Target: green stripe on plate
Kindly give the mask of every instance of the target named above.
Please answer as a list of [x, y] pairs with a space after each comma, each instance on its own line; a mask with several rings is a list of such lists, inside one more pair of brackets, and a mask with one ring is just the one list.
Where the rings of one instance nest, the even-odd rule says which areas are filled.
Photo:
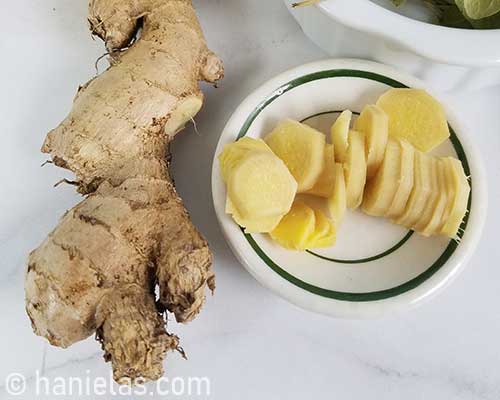
[[324, 297], [343, 301], [358, 302], [364, 302], [381, 300], [396, 296], [415, 288], [425, 281], [438, 271], [455, 250], [457, 246], [457, 242], [451, 241], [440, 257], [424, 272], [415, 278], [401, 285], [389, 289], [378, 291], [362, 293], [357, 293], [343, 292], [326, 289], [313, 285], [301, 280], [283, 269], [278, 265], [269, 257], [263, 251], [258, 245], [252, 235], [243, 233], [251, 246], [258, 255], [272, 270], [291, 283], [311, 293]]
[[415, 232], [410, 230], [403, 238], [390, 248], [378, 254], [366, 258], [349, 260], [350, 259], [341, 259], [331, 258], [321, 255], [310, 250], [306, 250], [309, 254], [327, 261], [344, 264], [361, 264], [371, 262], [385, 257], [389, 255], [397, 250], [405, 244], [412, 236]]

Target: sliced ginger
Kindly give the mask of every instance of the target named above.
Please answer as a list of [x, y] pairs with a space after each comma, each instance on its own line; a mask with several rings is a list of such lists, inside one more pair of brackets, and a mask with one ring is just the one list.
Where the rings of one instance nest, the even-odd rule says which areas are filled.
[[228, 194], [235, 208], [243, 218], [248, 219], [249, 218], [269, 216], [287, 212], [291, 205], [294, 197], [297, 185], [283, 163], [278, 158], [271, 154], [260, 152], [256, 152], [248, 156], [234, 167], [228, 179]]
[[367, 167], [367, 178], [370, 178], [374, 176], [383, 160], [388, 140], [388, 116], [381, 108], [375, 105], [367, 105], [363, 110], [355, 122], [354, 129], [363, 132], [365, 136]]
[[237, 213], [232, 215], [233, 218], [238, 225], [245, 228], [245, 233], [268, 233], [275, 229], [283, 217], [283, 215], [256, 218], [252, 219], [247, 219], [241, 218]]
[[259, 217], [246, 219], [241, 216], [238, 211], [234, 206], [229, 196], [228, 196], [226, 200], [226, 208], [225, 210], [227, 214], [231, 214], [234, 220], [239, 226], [244, 227], [246, 233], [267, 233], [273, 230], [278, 224], [283, 216], [283, 214], [274, 215], [274, 216]]
[[430, 162], [433, 167], [432, 189], [426, 207], [418, 221], [413, 228], [418, 232], [425, 236], [440, 234], [447, 236], [451, 238], [456, 238], [459, 229], [467, 210], [467, 206], [470, 190], [469, 184], [460, 161], [452, 157], [440, 158], [430, 158]]
[[421, 234], [425, 236], [429, 236], [439, 234], [439, 229], [448, 200], [449, 192], [447, 185], [445, 163], [440, 159], [435, 159], [438, 188], [437, 198], [434, 204], [432, 204], [432, 215], [430, 219], [422, 228], [418, 227]]
[[462, 165], [460, 161], [451, 157], [447, 157], [442, 160], [445, 164], [447, 184], [448, 190], [450, 194], [445, 210], [443, 214], [442, 225], [440, 229], [440, 233], [451, 238], [456, 238], [461, 224], [467, 211], [468, 202], [470, 191], [470, 186]]
[[308, 241], [315, 231], [316, 225], [316, 220], [315, 213], [312, 208], [299, 201], [295, 201], [291, 209], [282, 219], [278, 225], [270, 234], [271, 238], [284, 247], [288, 249], [299, 250], [304, 250], [308, 248]]
[[279, 123], [275, 129], [266, 136], [265, 140], [267, 144], [278, 157], [282, 159], [297, 182], [298, 186], [298, 193], [304, 192], [312, 188], [323, 170], [324, 164], [325, 138], [324, 134], [302, 123], [292, 120], [286, 120]]
[[[467, 206], [470, 190], [469, 184], [460, 161], [452, 157], [440, 158], [433, 157], [414, 149], [407, 141], [399, 141], [399, 155], [398, 148], [393, 146], [397, 141], [390, 139], [387, 148], [383, 163], [376, 175], [366, 186], [362, 210], [371, 215], [383, 215], [392, 219], [392, 222], [405, 226], [425, 236], [441, 234], [456, 239], [459, 228], [467, 211]], [[384, 208], [391, 203], [388, 209], [384, 213]], [[387, 200], [392, 196], [392, 201]]]
[[389, 117], [389, 136], [407, 140], [419, 150], [424, 152], [428, 152], [440, 144], [448, 138], [450, 134], [445, 113], [441, 104], [424, 90], [418, 89], [413, 89], [395, 88], [386, 92], [378, 99], [377, 104]]
[[234, 220], [249, 233], [266, 232], [272, 231], [290, 208], [296, 192], [296, 183], [285, 165], [261, 139], [243, 138], [236, 142], [226, 145], [219, 157], [222, 175], [227, 183], [228, 193], [226, 203], [226, 212], [232, 215]]
[[421, 214], [418, 219], [415, 223], [412, 228], [417, 232], [421, 232], [428, 226], [432, 219], [437, 206], [440, 199], [440, 194], [445, 191], [444, 188], [440, 188], [439, 175], [438, 169], [439, 165], [438, 160], [434, 157], [428, 157], [426, 161], [429, 163], [430, 173], [430, 192], [425, 206]]
[[333, 192], [335, 179], [335, 169], [334, 146], [328, 143], [325, 147], [324, 156], [325, 160], [323, 170], [319, 176], [316, 182], [313, 187], [305, 193], [317, 196], [327, 198], [331, 196]]
[[373, 216], [381, 216], [385, 215], [391, 205], [399, 186], [401, 162], [401, 147], [397, 140], [390, 139], [387, 144], [385, 154], [382, 163], [375, 176], [372, 180], [368, 182], [365, 188], [364, 197], [362, 205], [363, 212]]
[[362, 132], [351, 130], [348, 137], [348, 147], [344, 167], [346, 188], [347, 208], [354, 209], [358, 208], [362, 201], [364, 188], [366, 181], [366, 172], [367, 168], [366, 163], [364, 134]]
[[399, 168], [398, 187], [390, 205], [384, 216], [388, 218], [393, 219], [401, 215], [404, 211], [409, 197], [413, 188], [414, 180], [414, 161], [415, 149], [411, 144], [404, 140], [399, 140], [400, 158], [401, 162]]
[[422, 152], [416, 150], [415, 154], [414, 169], [414, 185], [406, 206], [405, 210], [402, 215], [395, 219], [393, 222], [410, 228], [414, 226], [422, 215], [431, 195], [432, 187], [432, 167], [429, 156]]
[[[232, 209], [238, 211], [232, 214], [239, 216], [240, 221], [253, 221], [267, 217], [276, 217], [288, 213], [296, 193], [297, 184], [283, 162], [271, 152], [254, 151], [238, 162], [232, 169], [227, 182], [227, 187]], [[268, 231], [267, 224], [261, 231]], [[260, 230], [256, 227], [252, 227], [252, 231]]]
[[315, 218], [315, 229], [312, 235], [308, 239], [306, 244], [308, 249], [319, 248], [332, 247], [335, 243], [336, 237], [336, 233], [334, 225], [332, 223], [325, 215], [321, 210], [316, 209], [314, 210]]
[[[414, 147], [426, 150], [436, 146], [449, 135], [444, 113], [435, 100], [422, 90], [402, 90], [396, 89], [383, 94], [376, 105], [367, 105], [355, 122], [353, 131], [349, 129], [352, 113], [348, 110], [341, 113], [331, 128], [331, 144], [325, 144], [325, 136], [313, 128], [292, 120], [283, 121], [263, 140], [245, 138], [225, 148], [219, 157], [224, 178], [228, 185], [227, 211], [248, 232], [270, 232], [272, 238], [284, 247], [297, 250], [332, 246], [336, 239], [336, 229], [340, 224], [348, 208], [355, 209], [361, 204], [364, 212], [370, 215], [390, 218], [393, 222], [407, 227], [427, 236], [439, 234], [455, 237], [465, 214], [470, 188], [460, 162], [452, 158], [437, 159]], [[330, 214], [328, 219], [322, 211], [298, 201], [292, 203], [296, 193], [304, 193], [324, 198]], [[278, 159], [282, 159], [281, 168], [277, 164]]]
[[405, 213], [394, 222], [411, 228], [425, 236], [441, 234], [452, 238], [456, 238], [461, 224], [466, 213], [470, 191], [470, 187], [462, 165], [460, 161], [451, 157], [440, 159], [428, 156], [417, 151], [415, 158], [415, 172], [414, 176], [415, 184], [407, 204]]
[[334, 189], [332, 195], [329, 197], [327, 202], [330, 216], [335, 226], [338, 228], [343, 219], [346, 212], [347, 206], [347, 200], [346, 187], [344, 175], [344, 169], [342, 163], [336, 163], [334, 167], [334, 174], [335, 178], [334, 183]]
[[331, 141], [334, 146], [335, 161], [337, 162], [344, 163], [346, 155], [348, 146], [348, 134], [350, 129], [350, 125], [352, 117], [352, 112], [349, 110], [344, 110], [339, 116], [331, 128]]
[[273, 239], [282, 246], [288, 249], [299, 250], [304, 250], [312, 248], [320, 248], [332, 246], [335, 242], [336, 236], [334, 227], [332, 223], [321, 210], [311, 208], [310, 206], [300, 201], [295, 201], [289, 213], [285, 215], [276, 228], [270, 234]]
[[246, 149], [258, 149], [267, 151], [271, 151], [271, 150], [267, 145], [264, 140], [263, 140], [259, 138], [253, 138], [245, 136], [232, 143], [238, 147]]
[[331, 225], [331, 222], [321, 210], [312, 208], [315, 215], [315, 228], [311, 236], [307, 239], [309, 244], [313, 243], [329, 234]]
[[223, 150], [218, 157], [220, 165], [222, 176], [225, 182], [227, 182], [230, 172], [233, 170], [234, 166], [246, 156], [252, 152], [259, 151], [268, 152], [272, 153], [272, 151], [263, 140], [246, 137], [244, 137], [235, 142], [225, 145]]

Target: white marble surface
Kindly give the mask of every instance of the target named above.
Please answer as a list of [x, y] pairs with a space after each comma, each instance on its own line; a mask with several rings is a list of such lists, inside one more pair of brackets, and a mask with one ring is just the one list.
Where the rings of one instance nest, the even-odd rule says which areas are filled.
[[[227, 76], [217, 89], [206, 87], [206, 106], [196, 119], [200, 135], [189, 128], [174, 143], [174, 170], [178, 187], [195, 222], [208, 239], [214, 251], [218, 290], [198, 319], [187, 327], [170, 323], [170, 330], [180, 335], [189, 361], [171, 353], [166, 362], [167, 375], [173, 377], [206, 376], [211, 380], [209, 398], [228, 399], [371, 398], [396, 399], [500, 399], [500, 279], [498, 234], [500, 190], [500, 86], [477, 92], [454, 94], [450, 100], [468, 122], [482, 152], [489, 175], [490, 210], [483, 238], [466, 271], [440, 296], [415, 311], [378, 320], [360, 321], [334, 320], [297, 309], [264, 289], [237, 263], [220, 234], [212, 208], [210, 190], [210, 166], [219, 133], [234, 108], [253, 88], [284, 69], [326, 56], [304, 37], [280, 0], [195, 0], [211, 47], [225, 60]], [[70, 186], [51, 187], [66, 174], [53, 166], [39, 167], [46, 157], [38, 152], [45, 133], [59, 122], [68, 111], [77, 86], [94, 74], [94, 60], [104, 52], [100, 42], [91, 40], [85, 25], [86, 1], [48, 0], [1, 1], [2, 23], [0, 77], [0, 182], [0, 399], [15, 398], [6, 392], [5, 379], [10, 373], [22, 373], [28, 378], [26, 392], [17, 398], [35, 399], [37, 371], [53, 380], [57, 377], [108, 377], [110, 366], [102, 361], [99, 345], [91, 338], [66, 350], [52, 348], [33, 334], [24, 311], [23, 276], [26, 256], [54, 226], [63, 212], [79, 200]], [[57, 393], [41, 394], [40, 398], [57, 398]]]

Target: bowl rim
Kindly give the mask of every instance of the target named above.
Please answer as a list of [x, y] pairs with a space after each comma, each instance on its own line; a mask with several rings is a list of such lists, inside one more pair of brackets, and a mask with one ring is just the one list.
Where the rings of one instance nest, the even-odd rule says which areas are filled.
[[[478, 30], [451, 28], [419, 21], [396, 13], [368, 0], [326, 0], [312, 6], [316, 7], [329, 17], [356, 30], [378, 36], [404, 47], [433, 61], [440, 63], [473, 67], [491, 67], [500, 66], [500, 47], [498, 43], [500, 39], [500, 29]], [[393, 33], [397, 31], [397, 37]]]
[[432, 297], [450, 283], [464, 267], [472, 254], [480, 238], [486, 215], [487, 199], [485, 172], [477, 149], [464, 132], [468, 131], [464, 125], [450, 109], [446, 102], [442, 101], [449, 121], [460, 139], [468, 159], [471, 175], [475, 177], [472, 191], [473, 199], [467, 231], [460, 245], [444, 265], [431, 276], [412, 289], [398, 295], [379, 300], [362, 301], [348, 301], [321, 297], [292, 284], [270, 268], [256, 268], [239, 245], [243, 242], [230, 234], [234, 229], [234, 222], [225, 215], [224, 206], [224, 193], [220, 193], [218, 182], [219, 170], [217, 160], [217, 156], [229, 137], [234, 137], [234, 126], [241, 126], [248, 116], [248, 111], [253, 109], [278, 88], [290, 81], [312, 73], [334, 69], [351, 69], [376, 73], [401, 82], [408, 86], [424, 88], [434, 95], [437, 95], [419, 80], [385, 65], [373, 62], [350, 59], [332, 59], [305, 64], [287, 71], [268, 81], [253, 92], [240, 104], [227, 123], [219, 140], [212, 167], [212, 194], [217, 218], [224, 236], [232, 251], [247, 270], [262, 284], [290, 302], [300, 307], [316, 312], [332, 316], [346, 318], [367, 318], [374, 317], [394, 311], [399, 311], [411, 308]]

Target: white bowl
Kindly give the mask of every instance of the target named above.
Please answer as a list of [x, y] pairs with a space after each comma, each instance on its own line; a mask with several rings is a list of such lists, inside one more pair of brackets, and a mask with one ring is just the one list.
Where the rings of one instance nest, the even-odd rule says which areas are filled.
[[[457, 156], [462, 160], [465, 170], [471, 176], [472, 200], [463, 236], [460, 243], [441, 237], [425, 238], [390, 223], [382, 218], [370, 217], [359, 212], [349, 212], [337, 234], [337, 244], [333, 247], [312, 252], [296, 252], [283, 249], [263, 234], [246, 235], [225, 211], [226, 188], [221, 178], [218, 162], [215, 156], [212, 174], [212, 187], [215, 210], [223, 233], [233, 252], [249, 272], [261, 283], [290, 302], [309, 310], [338, 317], [371, 317], [416, 305], [442, 289], [464, 267], [477, 244], [485, 218], [487, 197], [482, 163], [475, 147], [466, 135], [466, 129], [454, 113], [443, 103], [453, 132], [451, 139], [437, 148], [435, 154]], [[244, 100], [231, 117], [222, 134], [215, 155], [220, 153], [224, 145], [244, 136], [261, 137], [271, 130], [276, 123], [285, 118], [303, 120], [323, 131], [327, 130], [339, 110], [350, 109], [358, 113], [366, 104], [374, 103], [379, 96], [390, 87], [415, 87], [427, 89], [421, 81], [383, 65], [371, 62], [345, 59], [322, 61], [304, 65], [286, 72], [264, 84]]]
[[[394, 12], [368, 0], [326, 0], [314, 6], [291, 9], [292, 0], [283, 0], [307, 36], [330, 55], [336, 57], [355, 57], [368, 58], [398, 67], [417, 76], [441, 90], [464, 90], [475, 89], [500, 83], [500, 29], [486, 30], [455, 29], [426, 23]], [[379, 3], [389, 4], [389, 0], [378, 0]]]

